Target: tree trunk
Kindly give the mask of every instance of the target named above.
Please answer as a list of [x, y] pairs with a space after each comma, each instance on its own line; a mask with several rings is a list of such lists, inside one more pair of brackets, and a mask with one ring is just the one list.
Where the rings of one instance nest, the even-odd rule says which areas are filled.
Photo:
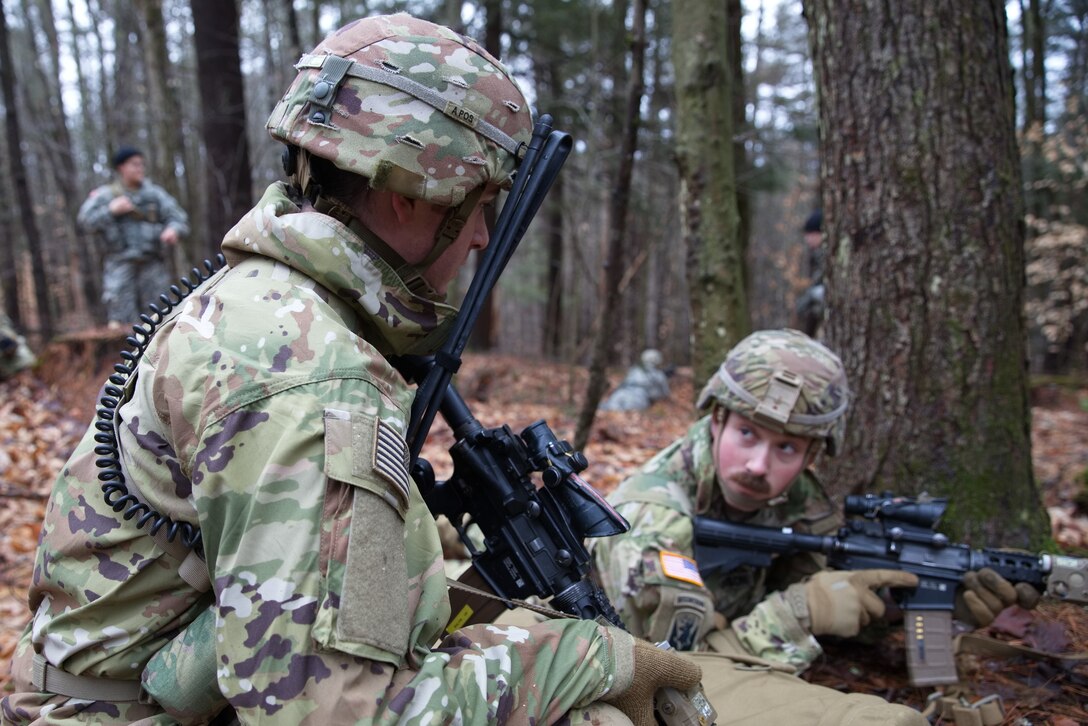
[[207, 210], [206, 217], [206, 252], [211, 256], [217, 255], [223, 236], [251, 207], [251, 184], [243, 83], [239, 49], [239, 20], [235, 0], [193, 0], [194, 40], [197, 56], [198, 81], [202, 110], [202, 130], [206, 150], [205, 169]]
[[[9, 175], [15, 190], [20, 219], [23, 227], [28, 249], [31, 254], [34, 284], [34, 297], [37, 309], [38, 332], [45, 340], [52, 335], [52, 320], [42, 250], [42, 242], [38, 228], [25, 167], [22, 161], [22, 140], [17, 110], [20, 106], [16, 93], [13, 61], [5, 10], [0, 6], [0, 92], [3, 98], [5, 125], [8, 149]], [[8, 313], [16, 323], [26, 326], [25, 316], [14, 296], [15, 284], [11, 285], [12, 291], [5, 283], [5, 294], [13, 299], [4, 301], [9, 304]]]
[[736, 236], [741, 258], [746, 263], [741, 267], [743, 288], [746, 292], [751, 289], [747, 260], [750, 241], [751, 217], [749, 174], [745, 140], [749, 132], [747, 120], [741, 25], [743, 17], [743, 8], [740, 0], [728, 0], [726, 9], [728, 36], [729, 65], [732, 73], [731, 98], [733, 121], [733, 162], [737, 204], [737, 229]]
[[[151, 142], [151, 178], [177, 199], [184, 209], [189, 208], [188, 189], [179, 182], [177, 170], [179, 165], [184, 168], [184, 140], [180, 106], [169, 72], [169, 55], [161, 0], [134, 0], [140, 16], [150, 106], [149, 110]], [[172, 247], [172, 262], [175, 275], [180, 276], [186, 273], [190, 266], [188, 262], [194, 250], [187, 240], [180, 240], [178, 245]]]
[[604, 286], [600, 301], [600, 324], [596, 332], [586, 394], [579, 416], [575, 436], [575, 449], [585, 449], [597, 408], [607, 385], [607, 366], [612, 357], [615, 339], [612, 333], [617, 327], [614, 312], [619, 308], [620, 284], [622, 279], [628, 205], [634, 159], [641, 116], [640, 110], [644, 94], [644, 64], [646, 45], [646, 22], [647, 6], [645, 0], [634, 0], [632, 10], [632, 26], [630, 30], [630, 69], [618, 169], [609, 200], [609, 227]]
[[292, 64], [296, 62], [303, 52], [299, 28], [298, 14], [294, 6], [293, 0], [282, 0], [286, 12], [287, 24], [286, 53]]
[[1000, 0], [951, 3], [905, 0], [893, 6], [881, 0], [805, 0], [820, 101], [824, 224], [830, 263], [826, 272], [829, 315], [827, 334], [830, 347], [842, 356], [856, 400], [849, 419], [845, 456], [825, 462], [824, 472], [838, 495], [868, 489], [950, 496], [949, 530], [977, 543], [1039, 546], [1049, 531], [1032, 475], [1023, 303], [1025, 270], [1020, 166], [1014, 131], [1013, 94], [1004, 6]]
[[[142, 54], [139, 47], [140, 37], [134, 9], [128, 0], [112, 0], [106, 4], [108, 10], [103, 14], [112, 19], [114, 27], [113, 39], [114, 45], [114, 69], [126, 69], [109, 76], [112, 82], [111, 103], [103, 112], [114, 132], [106, 141], [107, 160], [120, 145], [130, 145], [139, 146], [147, 141], [143, 98], [139, 89], [143, 74]], [[102, 72], [108, 74], [108, 68]]]
[[677, 103], [676, 122], [677, 154], [680, 176], [681, 231], [686, 246], [692, 317], [692, 362], [695, 381], [706, 381], [721, 362], [728, 350], [749, 332], [750, 325], [744, 281], [745, 258], [738, 234], [737, 196], [733, 154], [732, 70], [726, 18], [726, 3], [701, 0], [679, 0], [673, 4], [673, 45]]

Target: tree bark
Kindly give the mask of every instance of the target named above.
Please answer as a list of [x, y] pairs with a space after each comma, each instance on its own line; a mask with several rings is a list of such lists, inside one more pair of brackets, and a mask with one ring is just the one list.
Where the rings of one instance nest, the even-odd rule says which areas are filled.
[[746, 95], [743, 60], [742, 33], [743, 8], [740, 0], [727, 0], [726, 15], [727, 19], [729, 63], [732, 74], [731, 93], [731, 109], [733, 116], [733, 173], [736, 187], [737, 221], [736, 240], [745, 264], [741, 267], [743, 287], [746, 293], [751, 289], [747, 260], [750, 241], [751, 217], [750, 188], [747, 182], [749, 178], [745, 138], [749, 132], [746, 111]]
[[596, 332], [586, 394], [578, 419], [575, 436], [575, 449], [585, 449], [596, 411], [607, 385], [607, 366], [612, 357], [615, 339], [612, 333], [618, 326], [613, 314], [619, 307], [620, 287], [623, 272], [624, 244], [626, 239], [628, 202], [645, 86], [643, 74], [646, 48], [646, 25], [647, 3], [643, 0], [634, 0], [632, 8], [632, 25], [630, 31], [630, 62], [619, 164], [609, 201], [609, 226], [604, 285], [600, 301], [600, 324]]
[[673, 4], [673, 54], [676, 77], [676, 141], [680, 180], [681, 232], [686, 246], [693, 329], [692, 361], [695, 381], [706, 381], [721, 362], [727, 351], [749, 332], [750, 325], [745, 286], [745, 257], [738, 234], [737, 196], [733, 152], [732, 70], [726, 18], [726, 3], [701, 0], [679, 0]]
[[[13, 61], [5, 9], [0, 5], [0, 92], [3, 98], [5, 127], [8, 150], [9, 173], [16, 195], [19, 215], [32, 261], [35, 300], [37, 309], [38, 333], [47, 340], [52, 334], [52, 321], [42, 249], [42, 240], [38, 228], [25, 167], [22, 161], [22, 137], [17, 112], [20, 106], [16, 92]], [[7, 271], [4, 270], [6, 303], [10, 317], [18, 324], [26, 326], [26, 320], [16, 295], [16, 286], [13, 279], [9, 290]]]
[[1004, 6], [1001, 0], [950, 3], [904, 0], [894, 6], [880, 0], [804, 0], [819, 92], [824, 224], [829, 251], [827, 336], [830, 347], [841, 355], [856, 399], [850, 416], [844, 456], [826, 461], [823, 471], [839, 495], [865, 489], [949, 496], [949, 531], [979, 543], [1039, 546], [1049, 531], [1032, 474], [1023, 297], [1025, 273], [1023, 212]]
[[295, 9], [293, 0], [282, 0], [284, 8], [286, 12], [287, 24], [287, 33], [286, 50], [287, 56], [293, 64], [301, 55], [303, 51], [300, 35], [298, 14]]
[[[120, 145], [131, 145], [138, 146], [147, 140], [145, 106], [139, 88], [143, 73], [142, 54], [139, 47], [140, 37], [135, 11], [129, 0], [103, 0], [107, 8], [102, 14], [113, 20], [114, 68], [123, 70], [108, 77], [112, 82], [109, 106], [103, 112], [112, 131], [105, 142], [107, 160]], [[103, 78], [107, 77], [109, 69], [103, 68]], [[105, 98], [105, 85], [103, 91]]]
[[[161, 0], [134, 0], [140, 16], [148, 87], [151, 146], [150, 150], [151, 177], [178, 201], [187, 211], [190, 204], [187, 187], [179, 182], [177, 168], [185, 166], [184, 143], [180, 104], [169, 71], [169, 53]], [[179, 276], [187, 273], [189, 260], [195, 251], [189, 240], [180, 240], [178, 245], [172, 248], [172, 261], [175, 274]]]
[[245, 101], [239, 49], [239, 19], [235, 0], [193, 0], [194, 40], [197, 56], [198, 82], [201, 101], [203, 138], [206, 150], [205, 169], [207, 210], [206, 215], [206, 251], [211, 257], [218, 253], [222, 237], [251, 207], [251, 189], [249, 153], [246, 131]]

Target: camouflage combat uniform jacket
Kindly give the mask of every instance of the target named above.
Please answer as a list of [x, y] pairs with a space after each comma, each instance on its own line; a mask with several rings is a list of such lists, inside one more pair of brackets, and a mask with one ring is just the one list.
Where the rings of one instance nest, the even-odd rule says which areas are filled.
[[[704, 580], [705, 589], [664, 574], [659, 555], [661, 551], [674, 552], [693, 559], [693, 515], [730, 518], [715, 476], [709, 415], [694, 423], [685, 436], [658, 453], [636, 474], [626, 480], [607, 498], [632, 525], [628, 534], [593, 541], [594, 556], [603, 587], [633, 634], [648, 636], [654, 629], [654, 617], [669, 618], [672, 614], [658, 612], [662, 587], [704, 591], [711, 597], [716, 611], [729, 620], [730, 626], [749, 654], [803, 668], [821, 653], [819, 645], [795, 615], [780, 590], [824, 567], [823, 557], [809, 553], [777, 558], [770, 569], [743, 567]], [[793, 527], [797, 532], [826, 533], [836, 530], [842, 521], [814, 475], [807, 472], [789, 488], [786, 502], [759, 510], [743, 521], [749, 524], [772, 527]]]
[[13, 664], [17, 691], [0, 708], [4, 723], [25, 723], [48, 712], [49, 723], [175, 723], [155, 705], [80, 700], [40, 693], [28, 685], [27, 661], [35, 652], [72, 674], [132, 680], [172, 635], [212, 603], [218, 686], [245, 723], [323, 724], [545, 723], [630, 684], [633, 638], [584, 620], [553, 621], [530, 628], [478, 625], [455, 632], [436, 646], [450, 613], [439, 538], [433, 519], [408, 473], [403, 433], [413, 394], [383, 356], [430, 348], [451, 308], [409, 294], [388, 266], [368, 253], [357, 236], [327, 215], [300, 211], [275, 184], [223, 242], [230, 266], [188, 297], [162, 326], [140, 362], [133, 398], [118, 409], [125, 463], [147, 499], [166, 515], [199, 525], [213, 590], [203, 595], [180, 578], [177, 563], [102, 502], [89, 432], [60, 475], [49, 502], [31, 588], [32, 619]]
[[[123, 190], [119, 182], [100, 186], [93, 190], [82, 204], [77, 217], [78, 221], [85, 229], [99, 233], [104, 238], [106, 258], [120, 260], [151, 259], [161, 257], [160, 235], [168, 227], [175, 229], [181, 238], [189, 233], [188, 217], [174, 198], [162, 188], [146, 180], [135, 190]], [[127, 194], [135, 207], [134, 211], [124, 215], [115, 216], [109, 212], [109, 203], [120, 194]]]

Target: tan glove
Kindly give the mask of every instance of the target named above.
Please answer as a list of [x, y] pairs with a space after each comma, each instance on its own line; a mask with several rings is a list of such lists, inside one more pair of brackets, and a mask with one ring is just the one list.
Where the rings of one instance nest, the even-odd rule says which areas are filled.
[[1015, 604], [1025, 609], [1034, 609], [1042, 595], [1028, 583], [1018, 583], [1014, 586], [991, 568], [983, 568], [977, 572], [969, 572], [964, 575], [963, 586], [957, 596], [954, 617], [974, 627], [982, 627], [990, 624], [1003, 609]]
[[702, 671], [699, 665], [674, 651], [659, 649], [647, 641], [636, 639], [634, 643], [633, 669], [634, 675], [631, 684], [620, 693], [602, 699], [621, 711], [637, 726], [653, 726], [655, 722], [653, 707], [654, 694], [661, 688], [670, 687], [686, 692], [702, 681]]
[[821, 571], [812, 576], [803, 586], [809, 610], [810, 630], [813, 635], [834, 635], [844, 637], [853, 637], [874, 618], [882, 617], [885, 611], [885, 602], [873, 591], [881, 587], [916, 587], [919, 579], [913, 574], [896, 570], [875, 569], [852, 571]]

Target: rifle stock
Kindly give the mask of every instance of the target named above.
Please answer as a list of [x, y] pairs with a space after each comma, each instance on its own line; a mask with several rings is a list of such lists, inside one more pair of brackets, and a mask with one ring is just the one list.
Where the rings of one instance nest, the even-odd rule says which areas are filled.
[[973, 549], [965, 544], [951, 543], [946, 535], [933, 531], [948, 502], [942, 499], [915, 500], [901, 497], [867, 495], [847, 498], [846, 513], [855, 516], [836, 535], [820, 536], [793, 532], [790, 528], [777, 529], [694, 517], [695, 559], [705, 576], [743, 566], [768, 567], [774, 556], [808, 552], [826, 555], [829, 567], [842, 570], [893, 569], [914, 573], [920, 580], [917, 588], [892, 590], [906, 614], [908, 663], [914, 685], [954, 683], [957, 679], [952, 651], [951, 619], [957, 590], [967, 572], [990, 568], [1012, 583], [1025, 582], [1054, 598], [1088, 604], [1088, 559], [996, 549]]

